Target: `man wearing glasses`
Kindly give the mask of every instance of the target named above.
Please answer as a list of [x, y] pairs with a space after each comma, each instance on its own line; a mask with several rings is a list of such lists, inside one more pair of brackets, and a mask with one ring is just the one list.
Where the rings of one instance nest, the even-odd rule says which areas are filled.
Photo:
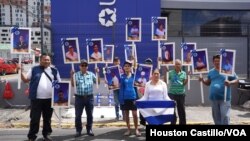
[[[81, 60], [80, 67], [80, 71], [76, 72], [74, 76], [74, 71], [71, 71], [71, 82], [73, 87], [76, 86], [75, 97], [75, 123], [76, 133], [75, 137], [79, 137], [81, 136], [82, 128], [82, 123], [81, 119], [83, 111], [84, 107], [86, 112], [87, 118], [87, 123], [86, 127], [87, 133], [89, 136], [94, 136], [94, 133], [92, 132], [93, 116], [94, 101], [93, 90], [93, 86], [95, 82], [96, 84], [96, 78], [95, 74], [87, 70], [88, 68], [88, 62], [85, 60]], [[74, 83], [73, 77], [75, 77], [75, 81]], [[96, 69], [96, 73], [97, 72], [100, 70]]]

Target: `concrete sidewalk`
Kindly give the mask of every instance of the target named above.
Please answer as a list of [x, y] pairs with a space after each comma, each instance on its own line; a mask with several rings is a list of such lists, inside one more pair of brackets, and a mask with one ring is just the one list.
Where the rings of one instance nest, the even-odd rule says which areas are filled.
[[[0, 109], [0, 128], [19, 128], [28, 127], [29, 125], [29, 120], [30, 122], [29, 115], [30, 111], [23, 108], [14, 108], [16, 109], [11, 108], [9, 109]], [[115, 111], [114, 107], [110, 107], [106, 106], [108, 107], [95, 107], [94, 110], [94, 126], [96, 127], [115, 126], [126, 126], [125, 122], [121, 120], [117, 121], [115, 119]], [[186, 108], [187, 122], [189, 124], [213, 124], [211, 109], [210, 107], [200, 106], [191, 107], [187, 106]], [[61, 109], [55, 109], [53, 114], [52, 123], [53, 127], [70, 128], [74, 128], [74, 107], [66, 109], [63, 108]], [[238, 106], [239, 107], [232, 107], [231, 114], [231, 124], [239, 124], [243, 125], [245, 124], [250, 125], [250, 109], [244, 109]], [[82, 122], [83, 121], [84, 124], [86, 121], [86, 115], [84, 111]], [[131, 113], [130, 117], [133, 114]]]

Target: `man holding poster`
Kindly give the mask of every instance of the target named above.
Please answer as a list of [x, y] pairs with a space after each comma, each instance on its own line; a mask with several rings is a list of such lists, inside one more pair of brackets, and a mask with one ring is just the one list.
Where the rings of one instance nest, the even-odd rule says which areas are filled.
[[41, 117], [42, 115], [43, 119], [43, 128], [42, 132], [44, 139], [44, 140], [48, 141], [52, 140], [50, 136], [52, 132], [51, 121], [52, 116], [53, 112], [53, 108], [51, 106], [52, 94], [53, 88], [53, 84], [58, 81], [60, 82], [61, 80], [59, 73], [59, 71], [55, 68], [51, 66], [51, 57], [47, 54], [42, 54], [40, 57], [40, 64], [31, 68], [25, 75], [23, 72], [23, 68], [21, 68], [21, 79], [26, 83], [30, 82], [29, 91], [29, 98], [31, 101], [30, 119], [29, 132], [27, 136], [28, 136], [29, 140], [35, 141], [37, 137], [37, 135], [39, 131], [39, 125]]
[[[169, 80], [170, 84], [169, 91], [168, 93], [170, 98], [175, 101], [176, 101], [178, 115], [179, 117], [179, 124], [182, 125], [186, 125], [186, 120], [185, 103], [185, 85], [187, 84], [188, 80], [187, 75], [185, 71], [181, 70], [182, 66], [181, 60], [180, 59], [176, 59], [175, 61], [175, 65], [174, 67], [175, 69], [170, 71], [169, 74]], [[174, 120], [170, 123], [173, 125], [175, 125], [177, 120], [176, 113], [175, 111], [174, 113]]]
[[[237, 84], [238, 80], [237, 78], [238, 78], [236, 74], [234, 72], [234, 75], [228, 77], [228, 80], [226, 80], [226, 76], [222, 75], [219, 73], [220, 67], [220, 55], [215, 55], [214, 57], [213, 55], [213, 60], [214, 68], [213, 68], [209, 71], [207, 79], [205, 81], [204, 79], [200, 77], [198, 81], [202, 81], [204, 85], [210, 86], [209, 99], [211, 100], [212, 106], [212, 114], [215, 126], [216, 125], [229, 125], [230, 123], [230, 117], [231, 97], [231, 90], [229, 86], [235, 84]], [[224, 87], [227, 86], [226, 102], [224, 102]]]

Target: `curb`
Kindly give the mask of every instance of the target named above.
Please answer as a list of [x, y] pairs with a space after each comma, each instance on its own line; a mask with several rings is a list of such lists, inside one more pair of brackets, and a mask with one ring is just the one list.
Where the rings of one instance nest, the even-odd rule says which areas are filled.
[[[126, 123], [122, 121], [117, 121], [119, 122], [109, 122], [111, 123], [103, 122], [95, 122], [93, 123], [93, 127], [99, 128], [104, 127], [126, 127]], [[29, 123], [17, 122], [13, 123], [0, 123], [0, 128], [29, 128]], [[58, 123], [54, 123], [56, 122], [52, 123], [52, 127], [55, 128], [75, 128], [75, 126], [73, 122], [65, 123], [61, 123], [61, 125]], [[186, 124], [191, 125], [213, 125], [213, 122], [189, 122]], [[250, 125], [250, 121], [245, 121], [243, 122], [232, 122], [231, 125]], [[133, 126], [133, 124], [131, 121], [131, 125]], [[169, 125], [169, 124], [170, 123], [166, 124]]]

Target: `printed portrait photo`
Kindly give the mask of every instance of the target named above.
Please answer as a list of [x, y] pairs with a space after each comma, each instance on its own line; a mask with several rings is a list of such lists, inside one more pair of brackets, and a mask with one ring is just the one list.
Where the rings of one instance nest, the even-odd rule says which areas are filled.
[[12, 32], [11, 35], [11, 53], [14, 54], [30, 54], [31, 52], [31, 29], [29, 28], [14, 28], [10, 31]]
[[236, 55], [236, 51], [234, 50], [226, 50], [221, 53], [220, 66], [221, 64], [220, 69], [220, 74], [226, 75], [229, 76], [234, 76], [235, 62]]
[[162, 65], [174, 65], [175, 61], [174, 62], [175, 58], [175, 43], [165, 43], [161, 45], [160, 44], [161, 49], [161, 53]]
[[126, 21], [126, 41], [139, 42], [141, 41], [141, 18], [127, 18]]
[[208, 59], [207, 50], [208, 49], [198, 49], [196, 50], [191, 52], [192, 66], [192, 73], [195, 74], [208, 73], [209, 69]]
[[125, 58], [126, 62], [127, 60], [133, 63], [137, 62], [137, 55], [136, 48], [135, 44], [131, 44], [127, 45], [124, 45]]
[[151, 18], [152, 22], [151, 24], [152, 32], [152, 40], [167, 40], [167, 17], [153, 17]]
[[196, 43], [185, 43], [185, 46], [184, 44], [181, 50], [181, 53], [182, 65], [186, 66], [190, 66], [192, 65], [191, 58], [191, 51], [196, 49]]
[[80, 54], [79, 47], [78, 38], [67, 38], [65, 39], [61, 39], [62, 44], [62, 48], [64, 61], [65, 64], [74, 63], [80, 63]]
[[119, 66], [109, 66], [111, 67], [106, 67], [105, 70], [105, 79], [107, 83], [109, 91], [110, 90], [112, 90], [119, 89], [120, 81], [120, 77]]
[[62, 81], [60, 82], [55, 84], [53, 87], [52, 103], [52, 107], [69, 107], [70, 105], [70, 82], [66, 81]]
[[107, 63], [113, 63], [114, 53], [114, 45], [104, 45], [103, 49], [104, 53], [103, 52], [104, 58], [104, 62]]
[[100, 63], [104, 62], [103, 51], [103, 39], [101, 38], [98, 38], [94, 39], [89, 39], [85, 40], [87, 41], [87, 52], [88, 62], [91, 63]]
[[145, 87], [146, 82], [148, 82], [150, 78], [152, 71], [152, 65], [138, 64], [138, 66], [135, 73], [134, 84], [135, 87]]

